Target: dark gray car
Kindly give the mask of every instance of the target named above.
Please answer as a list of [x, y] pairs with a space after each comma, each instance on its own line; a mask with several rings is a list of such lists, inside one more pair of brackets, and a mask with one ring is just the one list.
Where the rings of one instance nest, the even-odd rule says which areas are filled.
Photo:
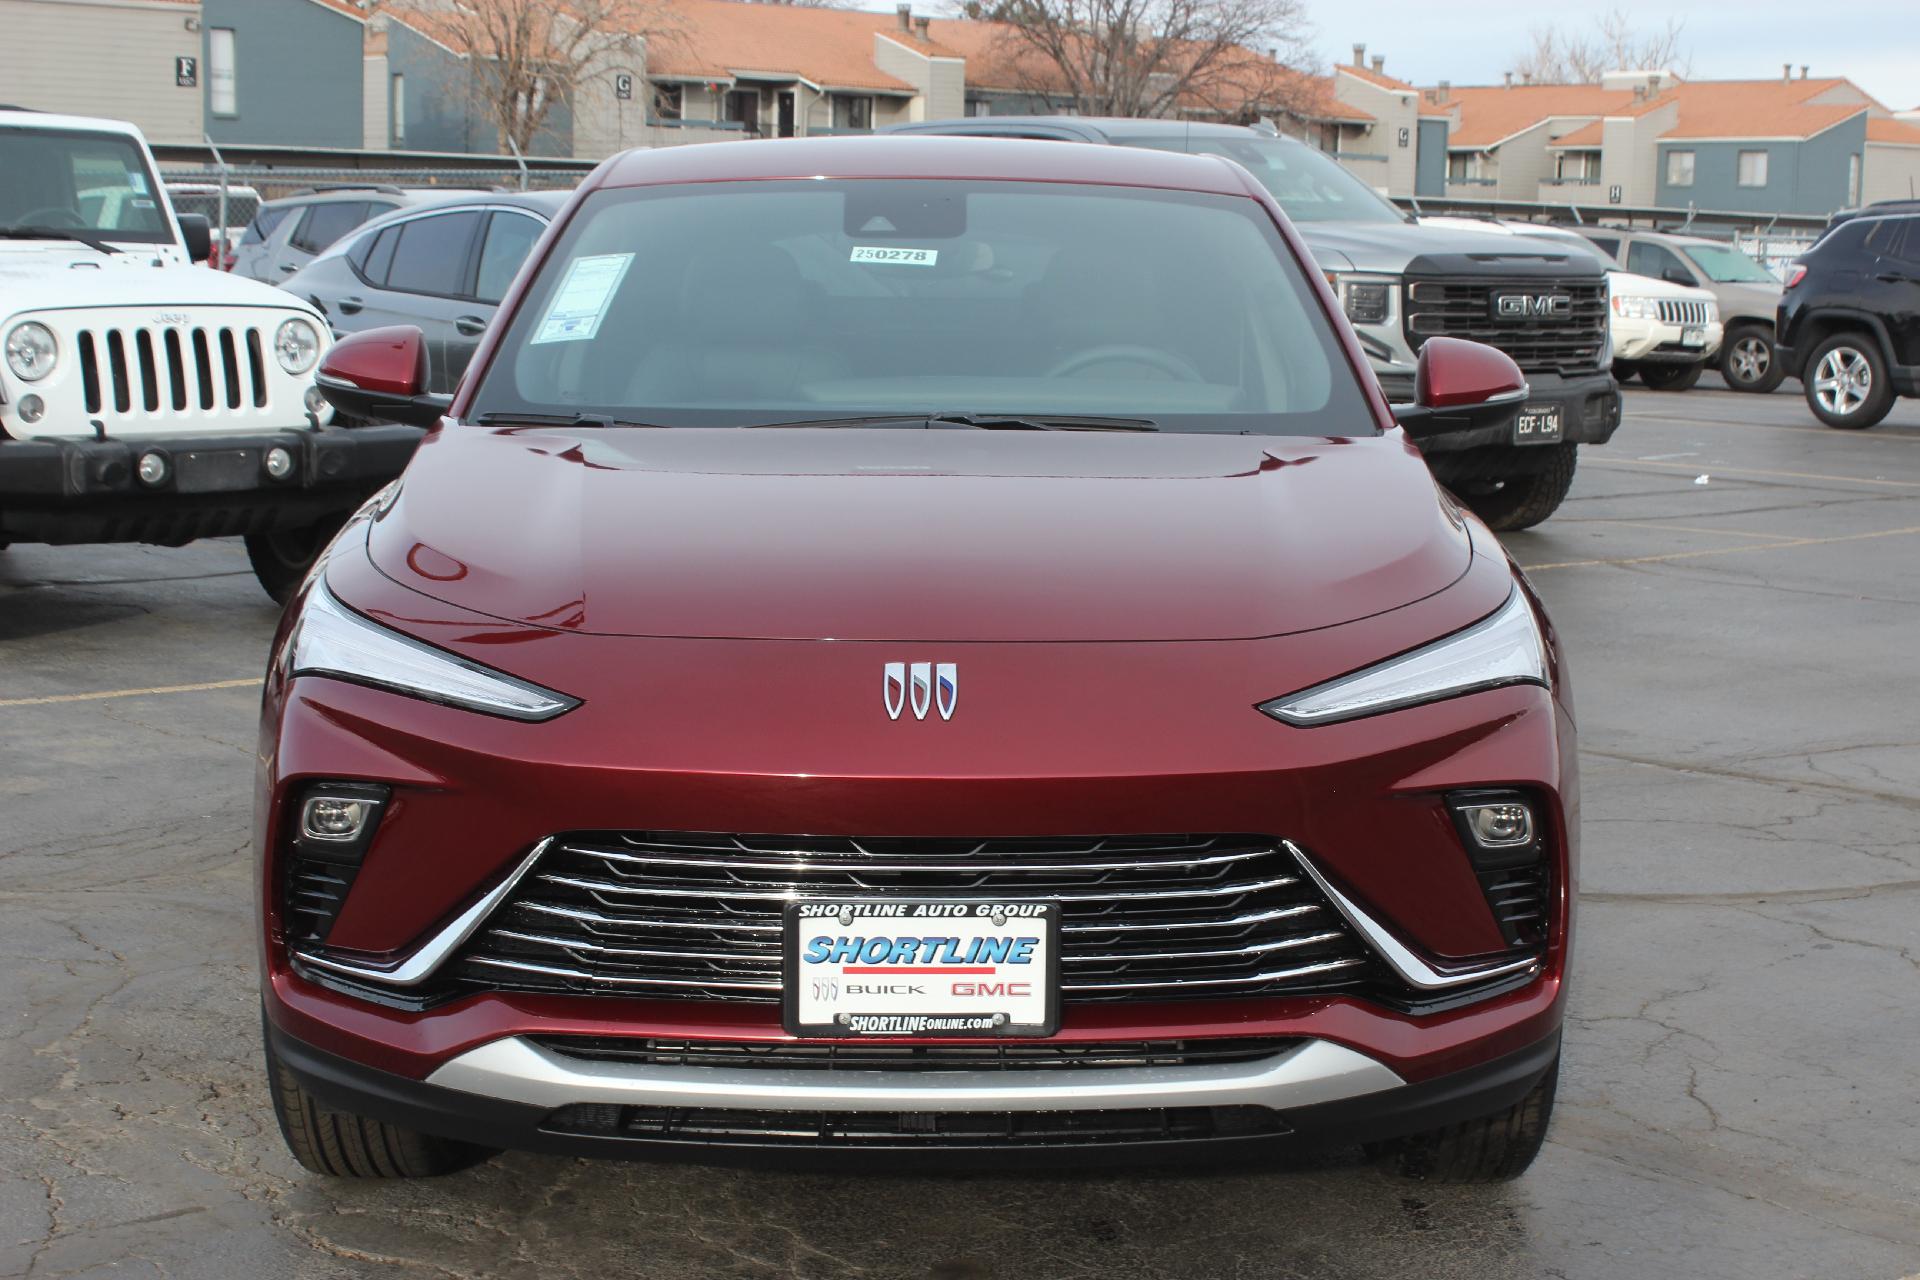
[[469, 193], [460, 189], [403, 187], [380, 185], [359, 187], [314, 188], [258, 205], [235, 246], [231, 270], [239, 275], [273, 284], [281, 283], [359, 225], [403, 207], [416, 207]]
[[571, 192], [477, 194], [392, 213], [358, 228], [285, 282], [284, 287], [313, 303], [324, 314], [336, 335], [399, 324], [418, 325], [426, 339], [430, 392], [451, 393], [523, 261]]

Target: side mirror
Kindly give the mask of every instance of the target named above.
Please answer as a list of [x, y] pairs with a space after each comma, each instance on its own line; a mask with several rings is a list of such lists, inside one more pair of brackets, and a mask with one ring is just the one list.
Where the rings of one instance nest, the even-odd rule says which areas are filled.
[[212, 231], [210, 221], [205, 215], [188, 213], [176, 214], [176, 217], [189, 258], [193, 262], [205, 262], [212, 256]]
[[1458, 431], [1507, 428], [1513, 423], [1530, 392], [1519, 366], [1503, 352], [1485, 344], [1435, 335], [1427, 339], [1420, 350], [1416, 371], [1414, 404], [1394, 406], [1397, 421], [1416, 440]]
[[322, 360], [315, 381], [323, 396], [344, 415], [364, 420], [433, 427], [451, 404], [451, 396], [426, 394], [427, 375], [424, 338], [419, 327], [405, 325], [373, 329], [351, 334], [337, 342]]

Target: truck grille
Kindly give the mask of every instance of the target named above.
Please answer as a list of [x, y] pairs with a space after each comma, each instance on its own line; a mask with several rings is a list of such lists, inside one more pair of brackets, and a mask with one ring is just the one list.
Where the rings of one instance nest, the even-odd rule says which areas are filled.
[[259, 328], [150, 328], [81, 330], [76, 337], [86, 413], [90, 414], [232, 409], [267, 406], [268, 388], [263, 337]]
[[1658, 302], [1659, 319], [1664, 323], [1691, 326], [1703, 326], [1709, 322], [1707, 302], [1660, 298]]
[[1169, 999], [1351, 990], [1377, 978], [1376, 963], [1277, 839], [1248, 835], [998, 839], [863, 839], [648, 832], [600, 832], [559, 837], [449, 967], [456, 988], [776, 1002], [781, 994], [782, 905], [791, 900], [879, 894], [1046, 899], [1062, 903], [1061, 979], [1066, 1002]]
[[[1607, 303], [1604, 283], [1599, 280], [1478, 279], [1449, 277], [1442, 279], [1409, 279], [1405, 324], [1407, 342], [1416, 353], [1428, 336], [1448, 336], [1489, 344], [1506, 353], [1525, 371], [1575, 372], [1597, 370], [1607, 334]], [[1494, 295], [1519, 294], [1535, 299], [1565, 296], [1568, 300], [1561, 313], [1513, 317], [1497, 314]]]

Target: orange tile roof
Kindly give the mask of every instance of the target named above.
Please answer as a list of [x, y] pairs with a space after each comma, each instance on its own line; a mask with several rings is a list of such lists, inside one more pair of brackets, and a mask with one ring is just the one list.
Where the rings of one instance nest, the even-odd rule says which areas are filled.
[[1903, 145], [1920, 145], [1920, 127], [1898, 120], [1880, 117], [1869, 117], [1866, 127], [1866, 141]]
[[1677, 123], [1661, 136], [1673, 140], [1727, 138], [1810, 137], [1867, 109], [1866, 103], [1817, 103], [1810, 100], [1837, 88], [1852, 88], [1847, 80], [1834, 78], [1790, 80], [1700, 81], [1681, 83], [1639, 104], [1625, 114], [1642, 115], [1669, 104], [1678, 105]]
[[1453, 87], [1447, 105], [1459, 107], [1459, 122], [1449, 137], [1449, 147], [1489, 147], [1554, 117], [1596, 117], [1618, 112], [1635, 102], [1632, 89], [1606, 89], [1599, 85], [1534, 85]]
[[1594, 120], [1569, 133], [1560, 136], [1549, 143], [1550, 147], [1596, 147], [1602, 144], [1604, 133], [1604, 121]]
[[1408, 83], [1367, 68], [1344, 64], [1336, 64], [1336, 72], [1350, 75], [1384, 89], [1402, 91], [1412, 91], [1415, 87]]
[[661, 0], [660, 20], [669, 33], [653, 38], [647, 71], [656, 76], [725, 80], [739, 73], [791, 73], [821, 87], [908, 91], [914, 87], [878, 69], [874, 56], [874, 34], [884, 34], [903, 46], [931, 56], [959, 57], [964, 55], [937, 37], [926, 42], [898, 29], [896, 14], [719, 0]]

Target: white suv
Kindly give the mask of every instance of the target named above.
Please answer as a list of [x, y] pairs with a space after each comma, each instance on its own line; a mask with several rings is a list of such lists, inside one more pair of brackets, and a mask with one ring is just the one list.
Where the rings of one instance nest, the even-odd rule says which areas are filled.
[[416, 426], [342, 427], [314, 385], [314, 372], [331, 337], [320, 314], [290, 293], [193, 265], [211, 250], [207, 220], [172, 210], [139, 131], [123, 122], [0, 109], [0, 490], [0, 543], [146, 542], [177, 546], [201, 537], [242, 534], [260, 583], [278, 600], [289, 595], [333, 530], [363, 498], [400, 473], [422, 433]]

